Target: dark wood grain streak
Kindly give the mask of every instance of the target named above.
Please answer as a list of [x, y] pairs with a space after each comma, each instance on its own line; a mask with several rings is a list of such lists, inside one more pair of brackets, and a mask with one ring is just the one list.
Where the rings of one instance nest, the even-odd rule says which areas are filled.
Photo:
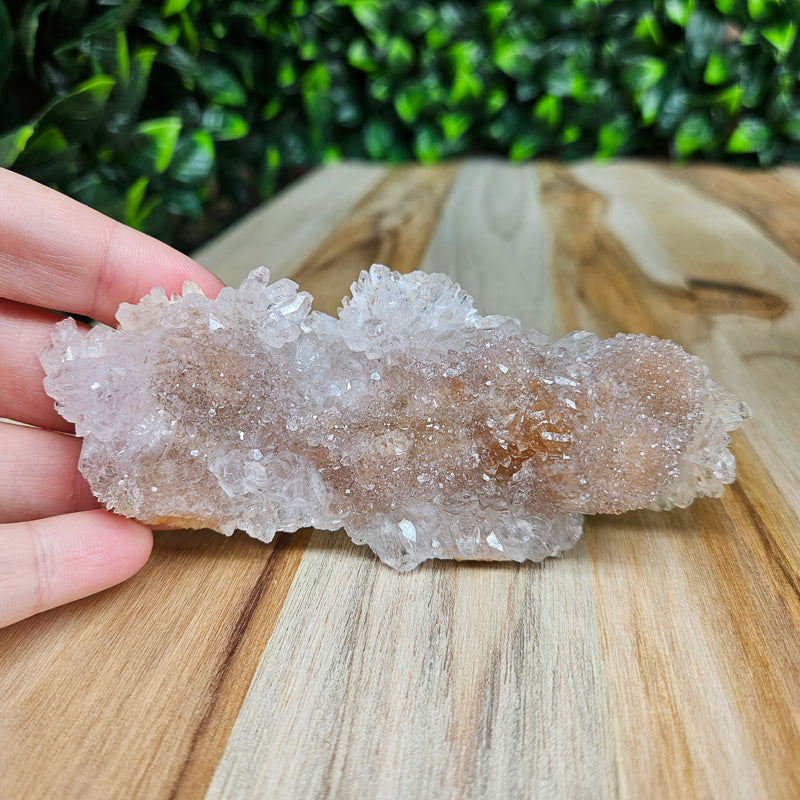
[[776, 294], [738, 283], [689, 277], [687, 281], [689, 289], [686, 293], [673, 291], [674, 301], [685, 300], [695, 305], [699, 311], [707, 315], [720, 314], [742, 314], [752, 317], [766, 319], [777, 319], [787, 312], [790, 307], [786, 300]]
[[779, 566], [787, 582], [800, 599], [800, 542], [797, 537], [800, 532], [800, 519], [787, 505], [780, 490], [768, 476], [756, 447], [750, 443], [746, 430], [735, 439], [733, 451], [736, 455], [738, 479], [732, 489], [739, 494], [752, 519], [758, 521], [760, 535], [771, 555], [770, 560]]
[[[289, 543], [286, 556], [274, 562], [283, 566], [277, 581], [262, 583], [262, 601], [251, 614], [249, 608], [254, 589], [272, 556], [277, 543], [265, 545], [239, 533], [229, 538], [208, 531], [158, 532], [152, 559], [134, 578], [115, 588], [0, 631], [0, 742], [0, 797], [36, 797], [39, 786], [59, 798], [119, 797], [118, 787], [126, 786], [126, 796], [167, 796], [183, 766], [196, 732], [205, 719], [205, 733], [194, 742], [195, 752], [213, 753], [213, 745], [224, 745], [226, 726], [232, 723], [271, 628], [300, 559]], [[230, 651], [232, 656], [225, 682], [218, 684], [219, 662]], [[248, 619], [247, 634], [236, 642], [236, 630]], [[217, 686], [217, 698], [208, 716], [208, 701]]]
[[546, 165], [541, 168], [543, 198], [551, 217], [555, 240], [556, 268], [564, 277], [555, 283], [562, 318], [569, 321], [568, 327], [592, 329], [601, 336], [610, 336], [620, 331], [650, 334], [685, 344], [706, 336], [712, 317], [719, 314], [740, 314], [759, 319], [777, 319], [787, 312], [789, 306], [785, 299], [767, 291], [740, 283], [688, 277], [683, 288], [659, 283], [646, 276], [604, 222], [607, 200], [577, 180], [565, 167]]
[[[169, 794], [170, 799], [199, 797], [206, 790], [235, 720], [235, 714], [244, 698], [262, 650], [271, 635], [303, 553], [312, 533], [309, 528], [290, 535], [284, 534], [276, 537], [274, 548], [262, 571], [242, 605], [210, 687], [206, 709], [194, 733], [182, 767]], [[271, 585], [273, 590], [264, 602]]]
[[800, 204], [800, 192], [782, 180], [778, 174], [765, 171], [747, 171], [716, 165], [695, 165], [690, 168], [672, 168], [662, 167], [662, 173], [671, 179], [677, 179], [693, 187], [707, 196], [737, 211], [747, 217], [774, 242], [796, 258], [800, 260], [800, 228], [797, 221]]
[[696, 512], [700, 527], [707, 533], [702, 537], [709, 563], [706, 572], [712, 580], [707, 581], [704, 599], [709, 600], [707, 615], [715, 615], [720, 639], [726, 641], [726, 648], [718, 654], [724, 665], [731, 697], [736, 703], [748, 744], [761, 768], [761, 776], [770, 798], [793, 798], [800, 783], [800, 703], [795, 692], [800, 680], [800, 600], [796, 571], [782, 555], [769, 527], [750, 501], [741, 481], [726, 491], [721, 499], [724, 517], [711, 503], [698, 503]]

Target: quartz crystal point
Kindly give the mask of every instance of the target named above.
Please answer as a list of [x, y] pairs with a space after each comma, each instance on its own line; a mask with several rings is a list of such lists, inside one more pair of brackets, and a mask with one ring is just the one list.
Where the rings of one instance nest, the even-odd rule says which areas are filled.
[[417, 273], [402, 275], [376, 264], [360, 276], [336, 318], [310, 310], [312, 298], [287, 279], [268, 285], [269, 271], [259, 267], [235, 290], [227, 287], [212, 301], [190, 284], [173, 300], [157, 288], [135, 305], [120, 306], [116, 331], [99, 325], [83, 333], [70, 318], [58, 323], [41, 357], [47, 391], [84, 441], [79, 465], [97, 497], [111, 510], [149, 523], [232, 532], [238, 528], [268, 543], [276, 533], [308, 526], [332, 530], [344, 527], [355, 543], [367, 543], [383, 562], [406, 571], [428, 558], [542, 560], [573, 545], [581, 534], [582, 515], [688, 505], [696, 496], [716, 495], [736, 476], [727, 433], [749, 415], [748, 408], [710, 379], [706, 365], [673, 343], [641, 335], [620, 335], [608, 340], [576, 331], [549, 345], [545, 335], [504, 316], [479, 316], [470, 297], [445, 275]]

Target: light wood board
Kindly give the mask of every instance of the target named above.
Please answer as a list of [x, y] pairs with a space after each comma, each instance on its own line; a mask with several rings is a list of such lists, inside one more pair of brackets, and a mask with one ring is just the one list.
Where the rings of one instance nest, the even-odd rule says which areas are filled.
[[159, 533], [154, 558], [127, 584], [0, 631], [0, 797], [208, 797], [215, 798], [398, 797], [647, 797], [792, 798], [800, 795], [800, 263], [800, 169], [744, 173], [712, 166], [674, 168], [652, 163], [510, 165], [487, 159], [452, 165], [391, 169], [349, 164], [318, 170], [203, 250], [200, 260], [235, 281], [263, 260], [316, 295], [318, 308], [332, 313], [359, 270], [378, 260], [403, 271], [419, 267], [453, 274], [475, 297], [482, 312], [511, 314], [554, 335], [584, 327], [606, 336], [621, 330], [667, 336], [710, 361], [714, 376], [751, 405], [755, 414], [733, 438], [740, 479], [718, 500], [702, 500], [682, 511], [592, 518], [583, 541], [565, 556], [537, 565], [428, 563], [409, 575], [395, 574], [340, 533], [301, 532], [268, 545], [209, 533]]

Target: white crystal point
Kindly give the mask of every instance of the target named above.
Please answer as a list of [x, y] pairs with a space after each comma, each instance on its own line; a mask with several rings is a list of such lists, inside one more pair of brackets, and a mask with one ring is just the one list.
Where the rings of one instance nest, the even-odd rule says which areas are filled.
[[116, 331], [99, 326], [84, 334], [71, 319], [59, 323], [42, 355], [46, 390], [84, 439], [80, 467], [98, 498], [112, 510], [148, 522], [232, 532], [238, 528], [267, 542], [278, 532], [309, 526], [332, 530], [343, 527], [355, 542], [364, 543], [395, 569], [408, 570], [428, 558], [540, 560], [572, 546], [581, 534], [581, 514], [688, 504], [696, 496], [718, 494], [736, 472], [727, 434], [749, 415], [747, 408], [709, 378], [707, 366], [671, 342], [626, 334], [605, 341], [578, 331], [550, 345], [538, 331], [522, 331], [516, 319], [479, 316], [471, 297], [447, 276], [415, 272], [404, 276], [375, 264], [360, 276], [336, 318], [310, 310], [312, 298], [287, 279], [269, 285], [269, 271], [259, 267], [235, 290], [227, 287], [212, 301], [191, 284], [175, 299], [156, 288], [137, 304], [120, 306]]

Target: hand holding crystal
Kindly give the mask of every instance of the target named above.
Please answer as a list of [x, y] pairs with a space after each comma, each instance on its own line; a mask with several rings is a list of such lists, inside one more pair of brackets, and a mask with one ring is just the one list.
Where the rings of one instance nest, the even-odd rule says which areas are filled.
[[72, 435], [73, 427], [57, 414], [42, 386], [43, 372], [37, 356], [60, 317], [53, 309], [79, 314], [113, 325], [115, 312], [122, 301], [135, 302], [157, 284], [177, 294], [186, 280], [194, 281], [211, 297], [221, 289], [221, 282], [189, 258], [155, 240], [36, 183], [6, 170], [0, 172], [0, 417], [24, 424], [0, 423], [0, 543], [0, 626], [116, 585], [138, 571], [150, 554], [153, 536], [145, 525], [101, 509], [77, 467], [81, 441]]

